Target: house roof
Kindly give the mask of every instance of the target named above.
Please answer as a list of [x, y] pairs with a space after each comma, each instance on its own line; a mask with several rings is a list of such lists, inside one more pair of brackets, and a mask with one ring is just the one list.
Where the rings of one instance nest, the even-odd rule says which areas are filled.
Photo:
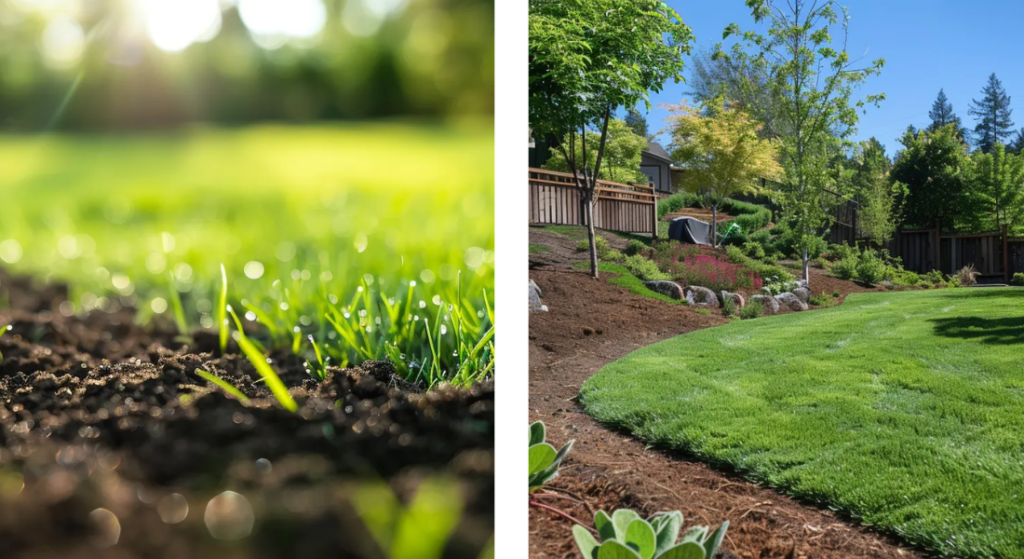
[[643, 152], [656, 158], [661, 159], [665, 161], [670, 163], [672, 162], [671, 158], [661, 145], [656, 142], [648, 142], [648, 148]]

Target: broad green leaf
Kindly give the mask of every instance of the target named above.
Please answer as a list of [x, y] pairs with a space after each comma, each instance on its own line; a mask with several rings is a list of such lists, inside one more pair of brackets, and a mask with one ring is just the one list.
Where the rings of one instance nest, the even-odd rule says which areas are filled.
[[635, 551], [624, 545], [616, 541], [612, 540], [602, 544], [598, 549], [597, 559], [642, 559]]
[[539, 445], [545, 441], [545, 426], [543, 422], [538, 421], [530, 425], [529, 429], [530, 433], [529, 446]]
[[603, 511], [599, 511], [595, 513], [594, 524], [596, 529], [597, 529], [602, 541], [607, 541], [616, 539], [616, 533], [614, 524], [611, 517]]
[[705, 526], [696, 526], [689, 529], [683, 537], [683, 541], [693, 541], [699, 543], [703, 543], [707, 535], [709, 529]]
[[616, 539], [625, 540], [626, 532], [630, 523], [641, 518], [636, 512], [629, 509], [619, 509], [614, 511], [612, 517], [614, 528], [615, 526]]
[[723, 540], [730, 522], [726, 521], [717, 529], [704, 541], [704, 545], [706, 553], [706, 557], [713, 558]]
[[554, 460], [557, 455], [555, 448], [547, 443], [543, 443], [529, 447], [529, 474], [532, 475], [542, 471], [548, 467]]
[[674, 512], [655, 515], [652, 520], [656, 519], [657, 524], [656, 535], [656, 548], [655, 555], [656, 557], [668, 549], [675, 545], [684, 519], [682, 513], [678, 511], [672, 511]]
[[584, 559], [589, 559], [593, 558], [594, 550], [598, 547], [598, 543], [590, 531], [580, 525], [576, 525], [571, 529], [576, 543]]
[[625, 538], [627, 545], [635, 549], [642, 559], [651, 559], [654, 555], [656, 544], [655, 532], [648, 522], [642, 519], [637, 519], [630, 523], [627, 528]]
[[657, 559], [705, 559], [705, 550], [701, 545], [695, 542], [685, 542], [677, 546], [667, 550]]

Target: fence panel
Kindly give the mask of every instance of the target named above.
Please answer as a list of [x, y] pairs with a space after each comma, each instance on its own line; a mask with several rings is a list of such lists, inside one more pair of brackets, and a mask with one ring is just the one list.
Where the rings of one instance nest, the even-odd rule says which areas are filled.
[[[641, 233], [656, 236], [657, 230], [656, 202], [657, 198], [652, 186], [630, 185], [600, 180], [596, 192], [594, 210], [595, 228], [633, 233]], [[529, 168], [530, 224], [561, 225], [586, 225], [585, 210], [582, 206], [581, 191], [571, 174]]]
[[988, 233], [984, 234], [942, 237], [940, 250], [941, 256], [941, 271], [946, 274], [951, 274], [966, 266], [973, 266], [981, 276], [1000, 277], [1005, 275], [1003, 267], [1003, 237], [1001, 233]]
[[940, 268], [937, 259], [938, 255], [939, 235], [938, 230], [914, 230], [910, 231], [901, 231], [895, 235], [888, 248], [892, 256], [900, 257], [905, 269], [919, 273], [925, 273]]
[[1024, 273], [1024, 239], [1017, 238], [1015, 239], [1007, 239], [1007, 252], [1008, 276], [1012, 277], [1016, 273]]

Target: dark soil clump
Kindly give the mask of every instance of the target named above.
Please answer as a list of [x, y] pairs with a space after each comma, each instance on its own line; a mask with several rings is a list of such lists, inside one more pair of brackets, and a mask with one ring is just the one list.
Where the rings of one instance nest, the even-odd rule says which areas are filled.
[[[13, 325], [0, 342], [0, 557], [385, 557], [352, 506], [353, 491], [384, 481], [406, 503], [425, 479], [453, 478], [462, 492], [462, 519], [443, 556], [477, 558], [493, 532], [493, 465], [494, 395], [491, 381], [465, 390], [443, 386], [426, 393], [396, 377], [389, 362], [369, 362], [352, 369], [330, 368], [323, 382], [307, 376], [302, 360], [290, 354], [273, 354], [270, 361], [300, 406], [294, 415], [279, 406], [249, 361], [234, 353], [218, 356], [216, 334], [200, 331], [190, 342], [175, 341], [173, 327], [157, 321], [143, 329], [128, 309], [65, 318], [58, 310], [68, 291], [62, 287], [38, 286], [0, 271], [0, 326]], [[233, 542], [216, 530], [218, 510], [244, 527], [247, 510], [253, 526]], [[196, 375], [196, 368], [211, 372], [238, 388], [250, 401], [242, 403]], [[225, 491], [231, 491], [228, 509], [207, 504]]]

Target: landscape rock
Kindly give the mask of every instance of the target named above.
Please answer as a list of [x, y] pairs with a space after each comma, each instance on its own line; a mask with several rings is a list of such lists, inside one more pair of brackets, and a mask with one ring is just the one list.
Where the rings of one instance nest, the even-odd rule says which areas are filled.
[[745, 298], [741, 294], [737, 293], [728, 292], [727, 290], [721, 290], [721, 301], [724, 306], [726, 300], [731, 299], [733, 300], [735, 310], [739, 310], [743, 308], [746, 304]]
[[541, 290], [533, 280], [530, 280], [529, 285], [529, 310], [532, 312], [537, 311], [548, 312], [548, 307], [542, 303], [541, 296]]
[[808, 303], [811, 296], [811, 291], [805, 287], [800, 286], [796, 288], [791, 291], [800, 301], [806, 304]]
[[657, 280], [653, 281], [644, 281], [644, 286], [655, 292], [666, 296], [676, 300], [682, 300], [684, 297], [684, 293], [682, 287], [677, 283], [669, 281]]
[[714, 308], [719, 308], [719, 303], [718, 298], [712, 290], [701, 286], [690, 286], [686, 288], [685, 296], [690, 305], [694, 306]]
[[779, 294], [774, 298], [780, 303], [778, 304], [785, 306], [794, 311], [804, 311], [808, 310], [807, 304], [802, 301], [794, 294], [789, 292]]
[[761, 304], [765, 314], [775, 314], [779, 312], [779, 302], [773, 297], [769, 295], [763, 295], [759, 294], [751, 296], [752, 301], [756, 301]]

